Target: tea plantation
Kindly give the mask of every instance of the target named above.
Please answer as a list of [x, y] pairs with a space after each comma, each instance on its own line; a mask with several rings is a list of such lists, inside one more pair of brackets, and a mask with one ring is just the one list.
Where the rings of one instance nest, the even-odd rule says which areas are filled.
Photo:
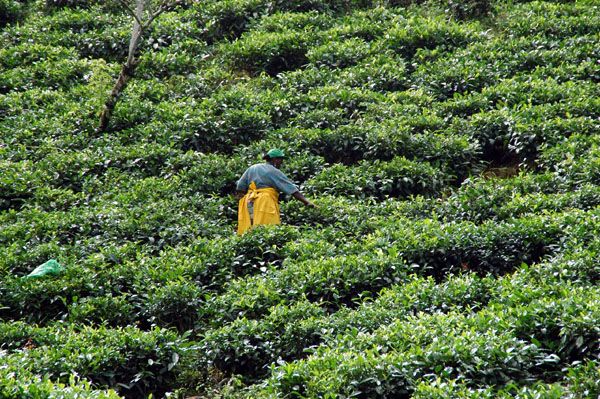
[[[186, 0], [160, 14], [146, 31], [135, 54], [140, 63], [117, 104], [107, 129], [97, 129], [99, 116], [128, 53], [133, 17], [117, 0], [0, 0], [0, 398], [266, 398], [599, 398], [600, 381], [600, 1], [400, 0]], [[238, 237], [235, 183], [245, 169], [274, 147], [289, 155], [281, 168], [319, 208], [307, 208], [289, 196], [279, 198], [283, 224], [258, 228]], [[51, 259], [59, 263], [58, 273], [35, 278], [28, 274]]]

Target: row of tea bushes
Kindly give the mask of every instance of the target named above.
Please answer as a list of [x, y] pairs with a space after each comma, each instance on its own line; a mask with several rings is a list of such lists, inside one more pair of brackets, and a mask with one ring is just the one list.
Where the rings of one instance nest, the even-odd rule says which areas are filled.
[[[452, 277], [438, 285], [433, 279], [413, 276], [404, 283], [382, 290], [374, 300], [367, 295], [357, 301], [358, 306], [354, 309], [345, 307], [332, 314], [326, 312], [327, 303], [302, 300], [292, 305], [275, 305], [271, 307], [269, 313], [258, 319], [240, 318], [227, 325], [204, 332], [199, 357], [202, 364], [215, 366], [223, 372], [239, 374], [248, 381], [259, 380], [269, 373], [269, 366], [280, 360], [290, 361], [304, 358], [306, 352], [315, 346], [334, 341], [349, 332], [370, 333], [383, 326], [409, 319], [416, 315], [455, 312], [472, 312], [499, 307], [511, 308], [535, 301], [541, 301], [550, 297], [567, 295], [574, 290], [586, 291], [593, 290], [598, 281], [598, 272], [593, 255], [599, 241], [595, 240], [584, 248], [579, 248], [545, 262], [525, 268], [503, 278], [481, 277], [472, 274]], [[565, 344], [561, 351], [570, 351], [570, 356], [575, 356], [575, 350], [587, 352], [582, 343], [570, 348]], [[538, 346], [557, 341], [549, 336], [542, 340], [538, 334], [535, 338]], [[517, 333], [525, 339], [530, 336], [516, 329]], [[551, 314], [548, 319], [559, 317]]]
[[439, 217], [455, 220], [469, 220], [478, 223], [488, 219], [499, 220], [517, 216], [524, 213], [538, 213], [544, 211], [558, 211], [569, 208], [587, 210], [597, 206], [596, 196], [598, 177], [598, 139], [591, 131], [574, 134], [564, 138], [554, 145], [541, 145], [535, 167], [539, 170], [536, 174], [528, 173], [526, 168], [515, 167], [503, 169], [491, 169], [482, 177], [473, 176], [463, 182], [461, 186], [446, 197], [437, 200], [422, 209], [436, 213]]
[[422, 207], [422, 212], [433, 212], [441, 218], [451, 220], [464, 220], [479, 223], [488, 220], [504, 220], [526, 214], [538, 214], [545, 211], [554, 211], [558, 212], [571, 209], [591, 210], [597, 206], [595, 195], [598, 189], [595, 182], [582, 181], [577, 183], [569, 181], [554, 173], [546, 173], [537, 175], [523, 174], [503, 180], [473, 179], [466, 182], [457, 190], [443, 200], [439, 200], [434, 204], [428, 204]]
[[[453, 311], [445, 314], [421, 315], [383, 327], [371, 334], [357, 332], [340, 336], [337, 341], [320, 347], [307, 359], [278, 365], [272, 369], [272, 375], [265, 384], [267, 393], [290, 395], [300, 394], [306, 397], [321, 397], [326, 394], [353, 395], [367, 395], [371, 397], [388, 397], [399, 392], [409, 395], [413, 392], [415, 384], [436, 375], [443, 380], [459, 379], [470, 387], [508, 389], [512, 386], [530, 385], [535, 381], [552, 381], [560, 370], [584, 359], [581, 354], [593, 346], [598, 337], [592, 320], [598, 311], [598, 299], [592, 290], [565, 288], [560, 294], [521, 305], [499, 311], [493, 307], [476, 313], [464, 315]], [[561, 337], [557, 346], [548, 346], [547, 342], [557, 342], [557, 336]], [[542, 336], [541, 331], [547, 331], [548, 337]], [[571, 295], [577, 291], [577, 300]]]
[[[266, 106], [251, 108], [243, 112], [234, 113], [230, 112], [223, 114], [223, 110], [210, 106], [210, 112], [202, 113], [197, 117], [209, 121], [191, 130], [188, 136], [179, 138], [181, 146], [199, 149], [207, 149], [205, 140], [222, 142], [223, 149], [230, 151], [238, 144], [242, 143], [246, 144], [274, 128], [276, 123], [281, 123], [273, 119], [274, 111]], [[541, 139], [547, 138], [544, 133], [558, 129], [568, 134], [577, 129], [593, 130], [594, 126], [593, 121], [586, 119], [569, 119], [565, 121], [556, 120], [540, 121], [535, 116], [541, 112], [545, 114], [548, 110], [544, 108], [532, 116], [524, 115], [525, 130], [515, 132], [512, 137], [508, 134], [501, 134], [493, 133], [492, 137], [487, 137], [488, 131], [496, 131], [499, 126], [500, 131], [506, 133], [506, 123], [523, 124], [520, 119], [521, 110], [518, 115], [519, 120], [514, 121], [513, 111], [507, 114], [502, 112], [496, 113], [469, 121], [465, 125], [458, 123], [452, 130], [461, 131], [465, 129], [471, 132], [470, 136], [481, 138], [488, 152], [494, 149], [493, 144], [498, 143], [511, 142], [514, 151], [531, 152], [531, 147], [535, 147]], [[314, 102], [310, 97], [334, 96], [324, 102], [315, 103], [315, 107], [331, 107], [333, 112], [341, 106], [343, 115], [351, 115], [358, 111], [363, 112], [364, 107], [373, 107], [373, 103], [381, 99], [368, 93], [348, 92], [349, 97], [336, 99], [335, 96], [344, 96], [335, 93], [339, 91], [339, 86], [335, 85], [329, 91], [322, 87], [301, 100], [306, 103]], [[122, 112], [117, 110], [116, 123], [120, 126], [136, 125], [139, 121], [148, 119], [151, 114], [149, 109], [141, 113], [133, 111], [132, 107], [123, 107]], [[220, 104], [223, 99], [233, 105], [233, 99], [217, 96], [214, 102]], [[386, 146], [377, 144], [382, 142], [383, 138], [370, 146], [372, 151]], [[485, 96], [493, 103], [496, 101], [492, 92]], [[40, 52], [49, 52], [48, 46], [38, 46]], [[581, 41], [584, 54], [588, 45], [585, 41]], [[589, 108], [587, 115], [595, 115], [597, 111]], [[260, 101], [252, 100], [256, 103], [268, 104], [269, 101]], [[474, 48], [471, 53], [478, 54], [480, 49]], [[288, 104], [285, 108], [296, 108], [294, 104]], [[121, 115], [130, 121], [120, 120]], [[363, 73], [356, 69], [353, 74]], [[397, 132], [392, 132], [390, 136], [395, 137]], [[362, 14], [358, 14], [362, 19], [367, 17]], [[409, 125], [414, 126], [415, 121], [411, 121]], [[440, 128], [438, 124], [430, 129]], [[225, 123], [218, 122], [224, 117]], [[359, 147], [369, 147], [367, 143]], [[347, 67], [344, 73], [351, 72]], [[540, 129], [539, 124], [545, 124]], [[16, 56], [11, 55], [8, 60]], [[510, 87], [504, 91], [511, 91]], [[459, 174], [464, 177], [465, 172]], [[364, 99], [368, 99], [365, 105]], [[136, 107], [142, 103], [136, 103]], [[288, 121], [296, 123], [295, 120]], [[359, 152], [361, 148], [354, 151]], [[491, 147], [486, 143], [490, 142]], [[479, 100], [474, 103], [479, 104]], [[537, 132], [542, 129], [541, 133]]]
[[[39, 376], [45, 376], [39, 389], [48, 389], [49, 381], [70, 381], [76, 373], [81, 379], [92, 382], [96, 386], [114, 389], [129, 397], [146, 397], [151, 393], [159, 395], [172, 389], [176, 383], [178, 370], [186, 355], [189, 345], [186, 339], [171, 331], [156, 328], [145, 333], [133, 327], [118, 329], [76, 327], [72, 325], [55, 325], [51, 327], [43, 328], [19, 322], [2, 322], [0, 326], [0, 345], [5, 363], [9, 371], [23, 376], [25, 382], [28, 376], [34, 380]], [[105, 397], [117, 397], [113, 394], [98, 392]], [[9, 375], [3, 369], [4, 379]], [[82, 383], [74, 386], [81, 385], [85, 391], [86, 385]]]
[[[563, 222], [550, 223], [557, 228], [553, 232], [544, 227], [547, 219], [536, 217], [532, 210], [558, 212], [572, 208], [586, 210], [595, 208], [597, 189], [593, 181], [574, 191], [570, 185], [561, 188], [552, 174], [533, 177], [527, 175], [519, 176], [497, 183], [480, 180], [463, 186], [444, 201], [429, 201], [417, 198], [401, 202], [365, 202], [326, 196], [317, 200], [323, 207], [319, 211], [305, 209], [293, 201], [281, 204], [286, 222], [300, 226], [329, 227], [321, 231], [306, 229], [300, 234], [293, 228], [262, 232], [224, 240], [217, 238], [223, 230], [232, 231], [234, 211], [219, 200], [212, 204], [203, 198], [202, 209], [212, 212], [204, 222], [189, 223], [189, 213], [178, 213], [192, 203], [161, 202], [158, 197], [175, 195], [174, 184], [158, 185], [152, 179], [133, 185], [134, 191], [108, 196], [120, 205], [127, 204], [127, 213], [119, 206], [110, 209], [103, 206], [99, 214], [93, 206], [87, 213], [58, 211], [50, 213], [41, 209], [29, 208], [19, 213], [5, 213], [1, 218], [8, 227], [1, 233], [4, 243], [2, 268], [4, 275], [21, 275], [59, 253], [67, 265], [94, 262], [95, 254], [114, 270], [101, 274], [118, 289], [107, 291], [112, 293], [111, 306], [120, 308], [130, 295], [149, 295], [149, 291], [129, 288], [122, 290], [119, 275], [130, 262], [136, 262], [143, 256], [165, 256], [161, 249], [193, 242], [197, 233], [203, 229], [208, 240], [194, 247], [199, 253], [182, 252], [171, 264], [195, 258], [198, 266], [190, 266], [184, 275], [192, 277], [199, 285], [186, 288], [192, 293], [221, 286], [234, 276], [259, 273], [266, 267], [281, 265], [284, 260], [307, 261], [317, 252], [334, 257], [345, 254], [358, 254], [368, 247], [397, 251], [410, 263], [419, 264], [439, 276], [462, 267], [504, 273], [524, 261], [532, 262], [549, 253], [549, 246], [563, 236]], [[56, 290], [43, 285], [27, 295], [15, 277], [5, 281], [3, 292], [13, 292], [15, 309], [5, 300], [13, 315], [28, 315], [39, 321], [64, 317], [67, 313], [60, 300], [52, 301], [57, 313], [38, 318], [34, 304], [47, 304], [46, 299], [33, 299], [33, 292], [55, 294], [71, 303], [72, 297], [86, 298], [86, 306], [106, 289], [88, 291], [86, 279], [76, 279], [75, 285], [57, 282]], [[168, 325], [187, 312], [149, 311], [136, 305], [123, 320], [141, 320], [144, 324], [154, 316]], [[79, 194], [48, 191], [44, 207], [62, 204], [67, 209], [85, 199]], [[385, 221], [392, 215], [397, 218], [411, 218], [407, 227], [391, 235]], [[158, 215], [148, 209], [156, 207], [173, 209], [173, 215]], [[520, 220], [515, 231], [512, 213], [528, 215]], [[492, 223], [478, 224], [487, 219], [506, 221], [495, 229]], [[165, 220], [177, 221], [178, 229], [165, 229]], [[221, 225], [213, 225], [223, 214], [232, 221]], [[96, 310], [95, 320], [114, 319]], [[183, 325], [194, 325], [197, 315], [187, 315], [188, 319]], [[458, 218], [466, 222], [447, 224], [443, 221]], [[19, 221], [18, 214], [28, 215], [29, 222]], [[72, 301], [79, 315], [85, 314], [76, 302]], [[133, 281], [142, 279], [142, 272], [134, 275]], [[434, 215], [440, 218], [439, 222], [427, 221]], [[274, 247], [266, 254], [255, 251]], [[502, 243], [500, 253], [494, 247]], [[587, 169], [593, 164], [582, 162]], [[123, 267], [112, 268], [124, 261]], [[23, 308], [25, 302], [34, 307]], [[418, 246], [426, 249], [415, 252]], [[487, 259], [485, 266], [479, 259]], [[74, 235], [81, 236], [76, 243]]]
[[[471, 26], [467, 23], [458, 24], [439, 17], [404, 17], [401, 13], [392, 16], [385, 8], [368, 12], [359, 11], [349, 16], [342, 16], [333, 29], [323, 29], [326, 25], [318, 20], [330, 19], [327, 15], [309, 14], [301, 21], [296, 13], [292, 25], [288, 14], [276, 14], [265, 18], [257, 25], [268, 27], [264, 29], [254, 29], [233, 43], [226, 43], [222, 48], [234, 68], [253, 71], [255, 73], [265, 72], [272, 76], [299, 68], [309, 63], [318, 67], [335, 68], [345, 68], [354, 65], [379, 53], [395, 52], [409, 59], [419, 49], [431, 49], [441, 46], [449, 48], [464, 46], [468, 43], [483, 39], [476, 24]], [[373, 12], [384, 16], [373, 23]]]
[[[208, 294], [222, 291], [224, 284], [235, 277], [260, 273], [268, 267], [278, 267], [284, 259], [282, 248], [291, 240], [298, 236], [297, 227], [278, 226], [274, 229], [259, 229], [250, 234], [239, 237], [232, 230], [226, 238], [202, 239], [188, 245], [180, 245], [154, 253], [148, 246], [135, 242], [119, 246], [106, 246], [106, 240], [101, 248], [92, 247], [93, 243], [83, 242], [77, 245], [92, 252], [87, 254], [59, 248], [56, 244], [38, 245], [33, 253], [17, 257], [17, 248], [12, 246], [13, 252], [6, 250], [7, 258], [3, 267], [13, 268], [12, 273], [6, 271], [0, 289], [2, 293], [0, 316], [5, 320], [24, 320], [43, 325], [58, 320], [66, 320], [86, 324], [105, 324], [116, 326], [138, 325], [143, 328], [155, 324], [165, 327], [177, 327], [181, 332], [193, 328], [198, 320], [198, 309]], [[23, 279], [20, 274], [24, 275], [29, 269], [15, 275], [25, 263], [31, 262], [35, 255], [42, 259], [55, 255], [58, 250], [65, 254], [60, 260], [64, 267], [60, 275], [40, 280]]]
[[422, 195], [435, 196], [443, 189], [451, 178], [428, 164], [422, 162], [410, 161], [403, 157], [397, 157], [388, 162], [370, 161], [362, 161], [354, 167], [346, 167], [340, 164], [334, 165], [325, 169], [318, 175], [307, 181], [304, 185], [306, 192], [314, 195], [319, 194], [360, 198], [375, 198], [381, 200], [388, 197], [399, 197], [403, 198], [413, 195]]
[[306, 352], [312, 347], [349, 330], [372, 331], [383, 325], [402, 319], [420, 312], [429, 312], [448, 311], [452, 309], [468, 309], [473, 310], [485, 306], [491, 295], [487, 292], [492, 284], [492, 280], [471, 275], [463, 277], [455, 277], [444, 283], [439, 285], [433, 280], [412, 276], [405, 284], [395, 285], [381, 291], [375, 300], [370, 300], [366, 292], [364, 298], [356, 298], [360, 305], [355, 309], [344, 307], [331, 315], [327, 310], [327, 302], [312, 302], [301, 300], [291, 305], [274, 305], [264, 317], [257, 319], [240, 318], [222, 327], [209, 330], [202, 334], [202, 341], [199, 345], [199, 361], [207, 367], [212, 366], [228, 374], [240, 374], [246, 381], [255, 381], [267, 375], [269, 371], [268, 366], [279, 360], [291, 361], [303, 358]]
[[68, 378], [66, 382], [54, 381], [47, 377], [43, 377], [25, 372], [17, 365], [12, 364], [7, 367], [3, 367], [0, 371], [0, 394], [2, 397], [9, 398], [17, 397], [21, 398], [42, 399], [51, 397], [55, 398], [76, 399], [122, 399], [122, 397], [113, 390], [102, 390], [93, 388], [89, 381], [73, 377]]
[[558, 39], [568, 37], [585, 35], [597, 32], [600, 27], [600, 21], [596, 12], [598, 6], [596, 2], [588, 0], [558, 4], [550, 2], [536, 2], [519, 4], [512, 8], [503, 20], [505, 30], [514, 36], [543, 36]]
[[149, 179], [125, 182], [119, 187], [121, 191], [98, 195], [94, 199], [90, 198], [91, 193], [87, 191], [83, 194], [65, 190], [41, 190], [26, 193], [32, 198], [13, 198], [10, 203], [14, 212], [8, 212], [1, 215], [0, 220], [8, 226], [0, 232], [0, 240], [3, 244], [0, 270], [20, 275], [45, 261], [45, 257], [59, 256], [85, 258], [111, 246], [119, 246], [128, 243], [136, 244], [154, 253], [171, 246], [192, 242], [198, 237], [212, 237], [233, 231], [231, 224], [234, 218], [234, 202], [231, 198], [202, 197], [198, 194], [180, 196], [178, 179], [165, 180]]
[[[401, 229], [396, 225], [390, 229], [384, 228], [385, 220], [380, 221], [379, 229], [360, 240], [342, 241], [329, 245], [322, 241], [315, 243], [311, 237], [295, 240], [281, 250], [288, 260], [279, 269], [266, 269], [262, 274], [234, 280], [227, 284], [225, 291], [208, 299], [201, 312], [202, 322], [214, 325], [241, 317], [251, 319], [263, 316], [272, 305], [291, 304], [299, 300], [325, 301], [333, 311], [350, 304], [364, 295], [376, 295], [381, 289], [405, 280], [409, 274], [430, 275], [441, 280], [449, 273], [468, 270], [501, 275], [512, 272], [524, 262], [533, 263], [553, 253], [563, 246], [563, 242], [576, 239], [581, 242], [590, 241], [591, 236], [584, 232], [592, 229], [596, 219], [593, 212], [566, 212], [551, 218], [537, 217], [511, 220], [503, 224], [488, 223], [478, 226], [467, 223], [442, 223], [430, 220], [408, 222], [406, 228]], [[314, 253], [327, 254], [323, 258], [315, 260]]]
[[[109, 133], [93, 133], [98, 111], [126, 50], [131, 21], [112, 1], [36, 0], [20, 7], [21, 14], [2, 30], [0, 56], [0, 275], [0, 350], [11, 366], [0, 371], [0, 379], [20, 378], [22, 385], [9, 381], [10, 392], [32, 392], [34, 383], [54, 395], [145, 397], [184, 386], [180, 379], [196, 372], [225, 395], [240, 373], [242, 383], [257, 383], [249, 397], [296, 395], [332, 396], [342, 393], [388, 398], [403, 389], [413, 397], [507, 397], [511, 395], [597, 396], [596, 332], [595, 286], [600, 279], [597, 263], [598, 104], [597, 17], [593, 0], [567, 3], [532, 2], [509, 6], [496, 2], [499, 20], [462, 21], [443, 17], [441, 8], [404, 7], [412, 1], [387, 2], [331, 0], [186, 2], [181, 9], [161, 15], [141, 45], [141, 66], [118, 105]], [[270, 147], [282, 147], [290, 157], [283, 168], [321, 208], [312, 210], [287, 197], [281, 203], [284, 225], [235, 236], [235, 201], [230, 197], [240, 173]], [[67, 268], [59, 275], [37, 280], [20, 278], [52, 256]], [[460, 7], [489, 6], [489, 2], [431, 1], [460, 17]], [[188, 329], [198, 344], [188, 361]], [[477, 178], [486, 161], [499, 162]]]
[[[435, 121], [423, 121], [424, 116], [404, 117], [374, 122], [360, 121], [354, 124], [340, 126], [335, 129], [282, 129], [269, 135], [265, 142], [265, 147], [274, 146], [285, 135], [292, 163], [296, 157], [303, 157], [306, 152], [320, 156], [329, 164], [341, 163], [347, 165], [355, 164], [361, 161], [391, 161], [399, 156], [414, 160], [426, 160], [441, 169], [449, 169], [456, 176], [462, 178], [477, 170], [480, 156], [479, 146], [471, 140], [467, 134], [444, 135], [432, 133], [438, 126]], [[426, 122], [429, 126], [423, 126]]]
[[[596, 55], [596, 51], [593, 43], [598, 39], [592, 35], [588, 37], [569, 38], [557, 43], [550, 39], [540, 39], [540, 43], [534, 43], [529, 39], [519, 38], [478, 43], [452, 53], [447, 53], [443, 58], [427, 63], [423, 63], [411, 77], [411, 84], [428, 88], [442, 101], [453, 97], [455, 93], [461, 94], [481, 91], [486, 87], [498, 84], [503, 80], [518, 75], [525, 75], [539, 67], [546, 67], [550, 65], [559, 65], [563, 62], [577, 64]], [[579, 79], [587, 80], [586, 76]]]
[[592, 361], [581, 364], [575, 364], [565, 369], [568, 377], [557, 382], [544, 382], [538, 381], [533, 384], [520, 387], [512, 384], [503, 389], [472, 387], [470, 383], [457, 380], [447, 380], [439, 378], [435, 379], [430, 378], [415, 385], [412, 398], [416, 399], [458, 397], [468, 399], [488, 399], [497, 398], [508, 399], [516, 397], [520, 398], [541, 397], [551, 399], [559, 399], [573, 396], [578, 397], [595, 397], [598, 393], [598, 374], [599, 370], [597, 361]]
[[[284, 137], [291, 140], [289, 150], [293, 153], [304, 151], [322, 155], [327, 162], [352, 163], [365, 158], [390, 159], [397, 155], [413, 156], [460, 167], [455, 173], [459, 182], [470, 172], [477, 172], [477, 167], [469, 166], [480, 159], [500, 159], [510, 153], [527, 160], [537, 157], [540, 143], [547, 141], [557, 142], [564, 136], [577, 133], [592, 134], [598, 126], [594, 118], [598, 111], [597, 103], [584, 100], [596, 96], [594, 86], [572, 90], [573, 85], [544, 81], [515, 85], [535, 88], [534, 94], [518, 98], [509, 98], [515, 91], [512, 85], [498, 85], [481, 95], [461, 98], [436, 105], [433, 116], [423, 125], [424, 119], [422, 115], [406, 118], [399, 124], [396, 118], [372, 123], [359, 120], [349, 125], [349, 120], [334, 121], [335, 130], [323, 129], [300, 130], [294, 129], [274, 130], [272, 110], [267, 107], [253, 105], [235, 115], [215, 110], [209, 112], [215, 116], [190, 117], [195, 111], [186, 106], [189, 124], [177, 135], [165, 139], [164, 145], [173, 145], [173, 139], [184, 148], [204, 149], [209, 141], [217, 141], [225, 151], [243, 151], [249, 142], [263, 137], [268, 138], [259, 144], [260, 148], [277, 145]], [[463, 119], [456, 119], [450, 125], [441, 118], [449, 110], [454, 114], [464, 101], [488, 108], [496, 104], [507, 104], [500, 109], [476, 113]], [[337, 104], [332, 96], [329, 101], [333, 101], [332, 115], [348, 106], [340, 115], [355, 111], [361, 100], [353, 99], [354, 94], [361, 96], [359, 91], [355, 93], [347, 92], [348, 98]], [[322, 113], [314, 111], [301, 114], [308, 124], [320, 124]], [[243, 96], [248, 99], [252, 93], [265, 97], [264, 105], [275, 99], [268, 92], [252, 91]], [[443, 146], [432, 146], [441, 136], [429, 132], [442, 129], [446, 141]], [[224, 92], [221, 98], [226, 101], [237, 101]], [[202, 126], [193, 127], [197, 117], [203, 120]], [[577, 112], [567, 111], [575, 100]], [[312, 93], [305, 98], [304, 104], [311, 104]], [[224, 117], [229, 121], [224, 124], [216, 120]], [[335, 95], [333, 90], [319, 99]], [[543, 105], [528, 105], [530, 102], [543, 102]], [[328, 114], [325, 126], [333, 122]], [[290, 121], [297, 125], [300, 120], [296, 117]], [[314, 109], [326, 107], [330, 105], [320, 104]], [[559, 98], [553, 94], [558, 91], [563, 93]], [[221, 193], [224, 185], [215, 187]], [[375, 104], [369, 100], [367, 109]], [[515, 104], [508, 109], [508, 101]], [[334, 96], [343, 96], [343, 90]], [[318, 168], [313, 167], [311, 172], [316, 173]], [[289, 101], [284, 107], [291, 108]], [[235, 141], [230, 135], [235, 132]]]
[[[334, 254], [341, 256], [369, 251], [383, 252], [392, 258], [400, 258], [426, 273], [439, 277], [466, 267], [473, 271], [478, 271], [500, 275], [511, 271], [523, 262], [532, 263], [551, 253], [553, 244], [559, 243], [566, 233], [565, 228], [572, 223], [583, 224], [582, 215], [596, 215], [592, 210], [588, 213], [571, 211], [549, 216], [530, 216], [498, 222], [485, 222], [479, 225], [471, 222], [452, 221], [448, 222], [437, 219], [412, 220], [399, 218], [396, 224], [390, 224], [385, 216], [378, 217], [371, 222], [372, 232], [340, 246]], [[289, 257], [296, 260], [309, 260], [316, 249], [308, 239], [306, 248], [296, 243], [292, 245]], [[327, 245], [321, 244], [326, 249]]]
[[[201, 239], [190, 247], [168, 249], [169, 241], [161, 248], [159, 240], [169, 237], [165, 235], [140, 244], [140, 238], [121, 235], [81, 238], [74, 249], [71, 236], [84, 227], [74, 215], [58, 212], [51, 221], [46, 213], [38, 213], [39, 223], [34, 227], [13, 222], [5, 233], [12, 245], [5, 247], [2, 316], [42, 323], [67, 318], [96, 322], [105, 320], [111, 323], [140, 322], [144, 327], [156, 321], [163, 326], [176, 326], [183, 330], [192, 328], [200, 319], [211, 324], [245, 315], [260, 315], [271, 305], [281, 302], [292, 303], [304, 296], [312, 300], [327, 300], [336, 308], [367, 292], [373, 295], [412, 271], [442, 279], [448, 274], [465, 269], [499, 275], [511, 272], [523, 262], [532, 263], [563, 248], [563, 243], [569, 240], [589, 242], [596, 218], [594, 208], [588, 211], [568, 210], [543, 216], [526, 213], [524, 217], [475, 223], [432, 219], [432, 207], [405, 202], [405, 208], [387, 201], [377, 206], [367, 203], [357, 206], [351, 201], [341, 201], [331, 198], [322, 212], [330, 219], [328, 227], [302, 228], [287, 226], [259, 229], [241, 237]], [[62, 253], [67, 269], [62, 276], [39, 282], [26, 282], [18, 277], [57, 253]], [[290, 203], [291, 219], [326, 222], [316, 213], [309, 216], [304, 209], [295, 216]], [[21, 248], [21, 243], [29, 242], [34, 235], [44, 237], [51, 231], [56, 239]], [[403, 227], [389, 223], [390, 212], [405, 222]], [[111, 309], [120, 309], [121, 322], [110, 315]], [[503, 208], [505, 213], [518, 202], [517, 196]], [[194, 242], [193, 232], [197, 227], [190, 227], [192, 236], [175, 242]], [[555, 200], [572, 203], [568, 194]], [[421, 219], [405, 218], [419, 214]], [[145, 266], [137, 265], [143, 257]], [[157, 261], [168, 266], [159, 268]], [[316, 252], [322, 258], [313, 259]], [[139, 214], [135, 219], [144, 222]]]

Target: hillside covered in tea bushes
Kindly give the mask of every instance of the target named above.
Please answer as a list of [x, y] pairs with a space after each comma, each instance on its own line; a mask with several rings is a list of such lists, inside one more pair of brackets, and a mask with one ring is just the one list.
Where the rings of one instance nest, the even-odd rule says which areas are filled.
[[[141, 62], [117, 104], [107, 131], [97, 129], [100, 114], [127, 55], [134, 19], [117, 0], [0, 0], [0, 398], [9, 398], [270, 398], [597, 398], [600, 394], [600, 15], [600, 1], [382, 0], [189, 0], [161, 14], [149, 27], [135, 55]], [[307, 208], [289, 196], [280, 198], [282, 225], [258, 228], [238, 237], [235, 183], [245, 169], [274, 147], [289, 155], [281, 168], [319, 208]], [[32, 270], [52, 259], [61, 266], [58, 274], [29, 279]]]

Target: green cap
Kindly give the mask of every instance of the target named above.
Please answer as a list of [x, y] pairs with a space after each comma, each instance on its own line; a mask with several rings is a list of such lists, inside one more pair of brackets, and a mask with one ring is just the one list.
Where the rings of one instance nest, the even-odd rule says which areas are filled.
[[272, 149], [268, 151], [267, 154], [269, 158], [284, 158], [285, 156], [282, 151], [281, 151], [278, 149]]

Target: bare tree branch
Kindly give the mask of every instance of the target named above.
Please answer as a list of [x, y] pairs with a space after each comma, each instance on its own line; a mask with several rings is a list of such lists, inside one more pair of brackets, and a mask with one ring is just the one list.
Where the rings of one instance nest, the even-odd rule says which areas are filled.
[[142, 36], [145, 31], [156, 18], [165, 11], [178, 5], [183, 3], [185, 0], [176, 0], [172, 1], [166, 0], [162, 0], [159, 7], [153, 12], [152, 12], [147, 20], [143, 22], [144, 11], [146, 10], [145, 0], [136, 0], [136, 9], [134, 10], [126, 0], [119, 0], [120, 3], [128, 13], [132, 15], [134, 19], [134, 24], [130, 40], [128, 55], [125, 63], [122, 68], [118, 78], [106, 102], [99, 121], [97, 132], [104, 132], [107, 128], [114, 109], [122, 93], [125, 89], [128, 83], [134, 76], [135, 71], [140, 61], [135, 59], [135, 52]]
[[162, 13], [168, 9], [172, 8], [184, 3], [186, 0], [177, 0], [170, 2], [166, 0], [163, 0], [160, 5], [157, 9], [144, 24], [134, 10], [130, 6], [128, 0], [119, 0], [120, 3], [124, 8], [139, 24], [143, 30], [147, 28], [152, 22], [156, 18]]
[[130, 7], [128, 2], [125, 0], [119, 0], [119, 2], [124, 8], [137, 22], [141, 27], [142, 23], [142, 22], [138, 17], [135, 11]]

